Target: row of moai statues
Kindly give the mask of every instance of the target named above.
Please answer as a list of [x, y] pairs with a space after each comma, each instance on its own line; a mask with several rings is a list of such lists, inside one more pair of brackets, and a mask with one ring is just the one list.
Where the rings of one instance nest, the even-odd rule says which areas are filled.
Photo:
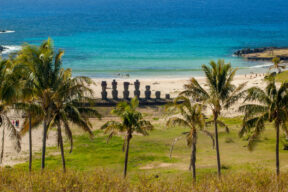
[[[115, 79], [112, 82], [112, 97], [115, 101], [116, 100], [118, 99], [118, 95], [117, 84], [118, 84]], [[130, 95], [129, 88], [130, 83], [128, 82], [124, 82], [123, 85], [124, 85], [123, 98], [124, 99], [126, 100], [129, 99], [129, 93]], [[101, 96], [102, 94], [102, 100], [107, 100], [107, 83], [106, 81], [102, 81], [101, 85], [102, 89]], [[135, 90], [134, 91], [134, 97], [140, 98], [140, 81], [138, 80], [137, 79], [134, 83]], [[144, 93], [145, 95], [145, 99], [147, 100], [151, 99], [151, 87], [148, 85], [147, 85]], [[157, 99], [161, 99], [161, 93], [160, 91], [156, 91], [155, 94], [155, 98]], [[170, 94], [166, 94], [165, 97], [166, 99], [170, 99]]]

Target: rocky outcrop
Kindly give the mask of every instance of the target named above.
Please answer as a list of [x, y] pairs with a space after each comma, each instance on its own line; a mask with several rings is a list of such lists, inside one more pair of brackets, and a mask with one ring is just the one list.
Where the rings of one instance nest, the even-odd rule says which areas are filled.
[[274, 47], [266, 47], [262, 48], [252, 48], [254, 49], [246, 48], [238, 50], [235, 52], [234, 51], [234, 55], [238, 56], [242, 56], [248, 54], [255, 53], [259, 53], [269, 50], [277, 49]]
[[6, 49], [5, 47], [0, 45], [0, 53]]
[[274, 58], [272, 57], [279, 57], [281, 61], [282, 60], [288, 61], [288, 48], [270, 47], [265, 47], [261, 48], [256, 48], [250, 49], [252, 48], [246, 48], [235, 51], [234, 54], [235, 56], [242, 57], [249, 60], [254, 61], [270, 61]]

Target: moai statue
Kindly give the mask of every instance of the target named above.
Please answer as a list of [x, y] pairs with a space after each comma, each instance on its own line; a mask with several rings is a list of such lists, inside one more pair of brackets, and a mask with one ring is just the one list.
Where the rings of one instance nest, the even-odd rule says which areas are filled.
[[151, 95], [150, 86], [148, 85], [146, 86], [145, 95], [145, 99], [147, 100], [151, 99]]
[[156, 99], [161, 99], [161, 92], [160, 91], [156, 91], [155, 93]]
[[102, 96], [102, 100], [106, 100], [107, 98], [107, 90], [106, 92], [107, 86], [107, 82], [106, 81], [102, 81], [101, 86], [102, 86], [102, 90], [101, 94]]
[[165, 97], [166, 99], [170, 99], [170, 94], [166, 94]]
[[117, 100], [118, 98], [117, 83], [115, 79], [114, 79], [112, 83], [112, 96], [114, 100]]
[[124, 84], [123, 98], [124, 99], [129, 99], [129, 87], [130, 83], [128, 82], [124, 82], [123, 86]]
[[140, 96], [140, 92], [139, 87], [140, 89], [140, 84], [139, 80], [136, 80], [134, 83], [135, 88], [134, 92], [134, 96], [138, 98], [139, 100]]

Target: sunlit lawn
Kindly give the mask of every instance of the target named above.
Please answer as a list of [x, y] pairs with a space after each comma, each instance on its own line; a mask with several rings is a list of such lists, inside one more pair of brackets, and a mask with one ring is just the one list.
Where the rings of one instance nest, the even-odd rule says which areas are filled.
[[288, 71], [283, 71], [285, 72], [281, 72], [280, 74], [277, 74], [276, 79], [278, 82], [283, 82], [288, 81]]
[[[176, 177], [180, 176], [190, 180], [191, 174], [188, 170], [190, 154], [191, 150], [186, 145], [185, 137], [176, 143], [171, 160], [169, 157], [170, 146], [174, 138], [180, 136], [182, 132], [187, 131], [187, 129], [179, 127], [173, 128], [167, 128], [161, 119], [154, 121], [155, 128], [150, 135], [145, 137], [136, 135], [132, 139], [129, 157], [129, 168], [128, 176], [133, 179], [133, 175], [144, 174], [153, 175], [163, 177]], [[225, 119], [230, 128], [230, 134], [225, 133], [221, 128], [220, 137], [220, 143], [221, 161], [224, 172], [233, 171], [248, 171], [252, 169], [259, 169], [266, 168], [274, 170], [275, 164], [275, 155], [274, 151], [275, 147], [275, 138], [274, 128], [268, 125], [265, 132], [262, 136], [260, 141], [253, 152], [248, 151], [247, 146], [247, 140], [238, 138], [238, 132], [241, 126], [241, 118]], [[87, 134], [74, 136], [74, 151], [69, 155], [69, 146], [67, 142], [65, 152], [67, 165], [68, 169], [86, 170], [90, 171], [96, 169], [103, 168], [113, 172], [122, 173], [124, 160], [124, 154], [122, 151], [123, 138], [120, 136], [113, 137], [107, 144], [107, 138], [102, 131], [98, 130], [94, 132], [96, 136], [92, 141]], [[212, 141], [206, 135], [199, 133], [197, 149], [197, 166], [198, 176], [202, 177], [207, 173], [216, 173], [216, 154], [214, 149], [212, 149]], [[62, 168], [61, 159], [58, 148], [54, 147], [49, 148], [46, 161], [48, 169]], [[288, 151], [284, 151], [281, 142], [280, 153], [280, 163], [282, 171], [287, 170], [288, 162]], [[40, 169], [41, 166], [40, 153], [37, 153], [33, 163], [33, 169]], [[15, 166], [27, 169], [27, 164], [27, 163]], [[209, 130], [212, 132], [213, 128], [209, 126]]]

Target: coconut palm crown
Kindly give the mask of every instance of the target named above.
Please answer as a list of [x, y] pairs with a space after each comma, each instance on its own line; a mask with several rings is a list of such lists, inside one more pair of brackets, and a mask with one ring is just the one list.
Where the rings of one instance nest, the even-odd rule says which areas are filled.
[[274, 57], [272, 60], [273, 65], [268, 69], [272, 70], [270, 69], [274, 69], [278, 70], [278, 73], [281, 73], [281, 69], [285, 69], [287, 67], [285, 65], [281, 65], [281, 59], [278, 57]]

